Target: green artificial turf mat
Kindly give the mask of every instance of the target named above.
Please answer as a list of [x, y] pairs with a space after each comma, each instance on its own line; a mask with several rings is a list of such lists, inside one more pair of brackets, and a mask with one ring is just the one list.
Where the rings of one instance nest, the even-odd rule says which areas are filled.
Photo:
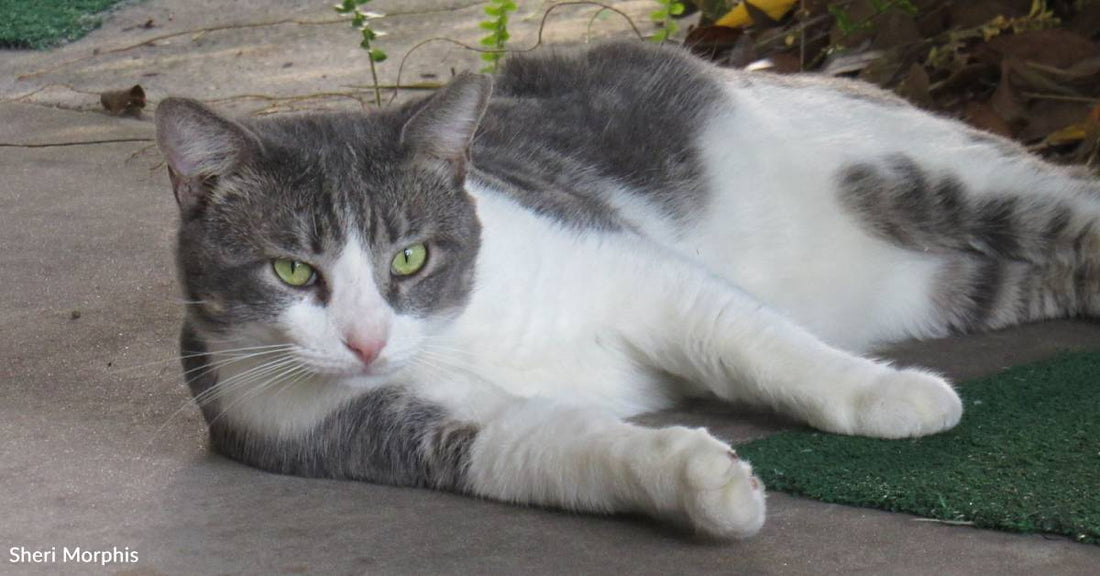
[[120, 2], [122, 0], [0, 0], [0, 48], [42, 48], [77, 39], [100, 25], [101, 19], [95, 15]]
[[1082, 542], [1100, 543], [1100, 353], [1073, 353], [1045, 362], [1012, 368], [992, 377], [967, 382], [958, 387], [966, 409], [961, 423], [949, 432], [913, 440], [887, 440], [841, 436], [807, 430], [789, 431], [738, 447], [738, 452], [748, 459], [768, 488], [828, 502], [883, 509], [1007, 531], [1061, 534]]

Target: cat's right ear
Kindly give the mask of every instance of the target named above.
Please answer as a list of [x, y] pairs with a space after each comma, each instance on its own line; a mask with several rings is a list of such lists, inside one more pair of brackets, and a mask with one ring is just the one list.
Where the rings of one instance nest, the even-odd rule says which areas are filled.
[[400, 140], [402, 145], [410, 148], [417, 155], [448, 167], [458, 181], [464, 178], [471, 144], [482, 117], [487, 107], [493, 84], [491, 76], [466, 72], [457, 76], [430, 99], [402, 128]]
[[168, 98], [159, 104], [156, 111], [156, 141], [166, 160], [175, 196], [183, 217], [188, 218], [197, 214], [204, 205], [214, 180], [236, 169], [259, 150], [259, 140], [244, 126], [220, 116], [196, 101], [182, 98]]

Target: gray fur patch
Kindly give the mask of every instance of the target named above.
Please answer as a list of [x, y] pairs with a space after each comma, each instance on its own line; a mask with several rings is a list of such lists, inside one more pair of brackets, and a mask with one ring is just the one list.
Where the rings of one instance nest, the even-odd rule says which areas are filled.
[[1060, 200], [1035, 194], [974, 194], [966, 190], [955, 175], [928, 171], [904, 155], [892, 155], [879, 161], [854, 164], [840, 170], [836, 179], [840, 201], [871, 233], [906, 249], [944, 254], [949, 260], [937, 279], [938, 288], [933, 297], [946, 327], [955, 332], [997, 328], [1028, 321], [1080, 315], [1097, 316], [1100, 297], [1100, 239], [1096, 214], [1080, 214]]
[[510, 58], [497, 79], [497, 88], [472, 147], [473, 178], [504, 191], [531, 210], [574, 226], [616, 229], [625, 225], [612, 207], [611, 195], [625, 191], [638, 194], [676, 221], [684, 222], [705, 208], [708, 200], [701, 155], [695, 144], [706, 120], [725, 100], [719, 79], [700, 61], [683, 50], [622, 41], [582, 51]]
[[857, 163], [841, 169], [837, 174], [836, 183], [841, 203], [873, 233], [903, 247], [923, 251], [967, 251], [991, 257], [1040, 263], [1048, 261], [1058, 251], [1071, 251], [1071, 235], [1079, 232], [1082, 220], [1075, 217], [1068, 207], [1056, 200], [1010, 194], [986, 194], [979, 196], [969, 193], [955, 175], [930, 172], [905, 155], [892, 155], [876, 163]]

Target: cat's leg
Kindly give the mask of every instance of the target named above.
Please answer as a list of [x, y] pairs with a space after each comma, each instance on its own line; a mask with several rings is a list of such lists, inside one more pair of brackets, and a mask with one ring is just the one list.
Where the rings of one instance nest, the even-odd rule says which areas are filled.
[[[296, 475], [357, 480], [454, 491], [507, 502], [558, 507], [581, 512], [636, 512], [679, 523], [711, 536], [748, 537], [764, 524], [764, 490], [746, 462], [739, 460], [731, 448], [700, 429], [674, 428], [650, 429], [625, 423], [605, 412], [552, 403], [544, 399], [520, 399], [485, 389], [462, 391], [460, 400], [455, 399], [460, 383], [447, 381], [418, 390], [393, 386], [363, 392], [307, 429], [281, 434], [252, 429], [230, 417], [211, 424], [211, 440], [214, 450], [264, 470]], [[434, 389], [438, 394], [426, 394], [422, 389]]]
[[722, 398], [771, 406], [826, 431], [889, 438], [926, 435], [949, 429], [959, 421], [963, 409], [957, 394], [942, 377], [917, 369], [902, 370], [831, 347], [797, 325], [726, 282], [673, 255], [662, 258], [622, 256], [624, 286], [617, 288], [631, 297], [619, 304], [619, 317], [614, 321], [628, 346], [653, 367], [702, 384]]
[[684, 525], [711, 536], [743, 538], [758, 532], [765, 519], [764, 487], [752, 474], [751, 467], [728, 446], [702, 429], [675, 427], [652, 429], [629, 424], [599, 410], [566, 406], [536, 398], [512, 401], [483, 423], [471, 449], [466, 488], [476, 495], [513, 502], [556, 506], [579, 511], [612, 512], [638, 512]]

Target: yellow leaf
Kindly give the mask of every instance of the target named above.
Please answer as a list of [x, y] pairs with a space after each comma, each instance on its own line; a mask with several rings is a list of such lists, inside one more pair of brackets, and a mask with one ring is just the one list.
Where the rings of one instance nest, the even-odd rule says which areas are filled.
[[[749, 0], [754, 7], [758, 8], [774, 20], [780, 19], [792, 9], [799, 0]], [[752, 18], [742, 2], [716, 21], [714, 25], [732, 28], [746, 27], [753, 24]]]
[[1047, 136], [1045, 143], [1049, 145], [1063, 145], [1083, 140], [1086, 136], [1086, 126], [1083, 124], [1074, 124], [1056, 131]]

